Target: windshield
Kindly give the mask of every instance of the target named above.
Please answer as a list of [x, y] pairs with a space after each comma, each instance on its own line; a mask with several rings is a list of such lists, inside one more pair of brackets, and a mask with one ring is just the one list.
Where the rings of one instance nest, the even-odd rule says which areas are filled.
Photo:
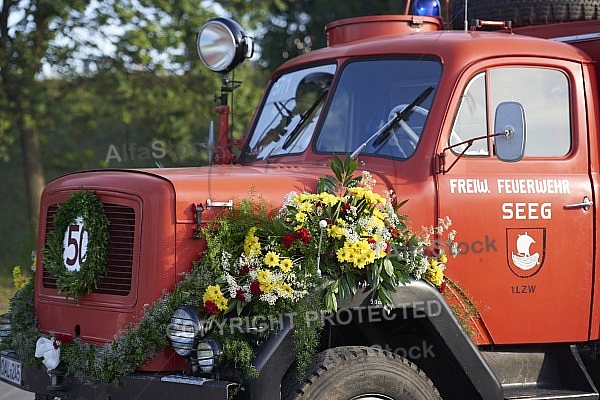
[[[271, 156], [304, 152], [312, 141], [314, 151], [318, 153], [354, 153], [358, 148], [361, 155], [374, 155], [404, 159], [410, 157], [417, 148], [440, 77], [442, 68], [438, 60], [420, 59], [364, 59], [348, 63], [341, 71], [338, 83], [333, 80], [334, 66], [321, 67], [298, 71], [282, 76], [274, 83], [246, 148], [245, 160], [265, 159]], [[302, 110], [296, 110], [296, 91], [303, 78], [315, 74], [332, 74], [328, 80], [325, 76], [316, 77], [322, 81], [321, 90], [311, 95]], [[377, 136], [377, 132], [409, 105], [413, 105], [412, 110], [392, 125], [385, 135]], [[320, 115], [322, 122], [317, 124]], [[418, 105], [412, 104], [418, 99]]]
[[305, 151], [309, 144], [332, 82], [336, 67], [332, 64], [293, 72], [280, 76], [272, 85], [247, 146], [244, 159], [256, 160], [284, 154], [299, 153]]

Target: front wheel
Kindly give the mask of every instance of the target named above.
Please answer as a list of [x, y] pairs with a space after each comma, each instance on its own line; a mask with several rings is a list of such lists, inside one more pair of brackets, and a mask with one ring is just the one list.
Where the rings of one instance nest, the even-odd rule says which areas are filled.
[[319, 399], [338, 400], [440, 400], [440, 394], [430, 379], [416, 365], [404, 358], [390, 352], [371, 347], [356, 347], [341, 347], [328, 350], [318, 354], [306, 373], [306, 378], [293, 393], [284, 393], [284, 400], [315, 400]]

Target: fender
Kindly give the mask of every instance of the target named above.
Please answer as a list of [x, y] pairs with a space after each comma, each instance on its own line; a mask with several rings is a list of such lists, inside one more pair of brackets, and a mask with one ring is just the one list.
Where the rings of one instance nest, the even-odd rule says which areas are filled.
[[[494, 400], [503, 398], [501, 384], [484, 359], [478, 349], [465, 332], [444, 298], [438, 290], [426, 282], [412, 280], [405, 285], [398, 287], [396, 293], [391, 294], [395, 304], [399, 305], [408, 304], [436, 304], [435, 313], [426, 316], [445, 345], [456, 359], [462, 369], [483, 400]], [[283, 316], [281, 328], [278, 334], [272, 335], [256, 354], [254, 365], [260, 373], [257, 378], [247, 380], [244, 398], [254, 400], [270, 400], [280, 398], [280, 387], [279, 383], [294, 360], [293, 349], [293, 321], [287, 316]], [[338, 310], [369, 307], [379, 308], [381, 306], [371, 305], [371, 290], [365, 290], [356, 294], [351, 298], [340, 301]]]
[[[435, 287], [423, 281], [412, 280], [404, 286], [398, 286], [396, 293], [391, 294], [395, 305], [418, 304], [437, 304], [436, 313], [425, 316], [432, 325], [442, 341], [450, 352], [455, 358], [466, 375], [480, 395], [482, 399], [503, 399], [501, 384], [482, 356], [477, 347], [471, 340], [469, 336], [464, 330], [443, 296]], [[340, 308], [347, 308], [372, 306], [370, 298], [371, 290], [365, 290], [348, 299], [340, 302]]]

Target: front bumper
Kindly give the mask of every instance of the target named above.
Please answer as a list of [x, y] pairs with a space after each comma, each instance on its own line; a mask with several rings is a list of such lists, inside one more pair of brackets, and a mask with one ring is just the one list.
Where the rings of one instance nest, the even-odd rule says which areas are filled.
[[[96, 380], [85, 382], [70, 376], [63, 376], [58, 372], [47, 374], [45, 367], [35, 368], [22, 366], [20, 384], [2, 379], [1, 381], [23, 390], [46, 396], [51, 399], [88, 400], [128, 400], [132, 399], [143, 400], [171, 400], [175, 398], [186, 398], [220, 400], [227, 400], [230, 390], [235, 384], [231, 382], [195, 377], [174, 373], [147, 373], [137, 372], [120, 378], [118, 382], [109, 382]], [[2, 350], [0, 354], [4, 357], [19, 361], [15, 354], [9, 350]]]

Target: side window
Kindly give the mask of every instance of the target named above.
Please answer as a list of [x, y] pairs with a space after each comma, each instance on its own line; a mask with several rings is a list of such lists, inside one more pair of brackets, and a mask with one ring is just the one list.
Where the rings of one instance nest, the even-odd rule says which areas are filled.
[[523, 106], [526, 119], [525, 156], [542, 157], [561, 157], [567, 155], [571, 148], [571, 129], [568, 82], [567, 76], [562, 72], [554, 69], [527, 67], [496, 68], [489, 71], [491, 112], [493, 112], [499, 103], [506, 101], [517, 101]]
[[[479, 137], [487, 134], [487, 116], [485, 77], [485, 73], [483, 72], [475, 76], [468, 84], [463, 94], [450, 136], [449, 145], [454, 145], [476, 137]], [[488, 141], [484, 139], [472, 141], [472, 145], [465, 151], [464, 155], [469, 156], [485, 156], [489, 155]], [[453, 151], [458, 154], [462, 153], [465, 149], [466, 145], [453, 147]]]

